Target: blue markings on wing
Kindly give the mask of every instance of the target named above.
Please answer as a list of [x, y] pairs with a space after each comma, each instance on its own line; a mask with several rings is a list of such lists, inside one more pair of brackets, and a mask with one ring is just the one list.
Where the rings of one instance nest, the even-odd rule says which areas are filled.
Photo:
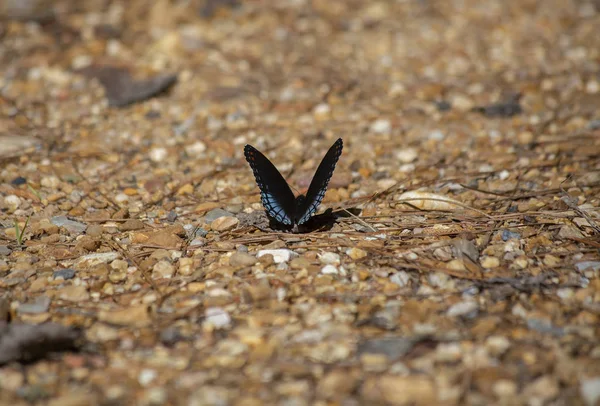
[[270, 161], [260, 152], [250, 145], [246, 145], [244, 151], [246, 159], [253, 171], [254, 176], [261, 193], [261, 201], [266, 210], [268, 215], [284, 225], [292, 225], [295, 202], [295, 197], [284, 178]]
[[261, 201], [263, 205], [267, 211], [268, 215], [273, 218], [277, 221], [283, 224], [290, 225], [292, 224], [292, 220], [290, 216], [286, 213], [283, 207], [271, 193], [265, 192], [260, 187], [261, 191]]
[[343, 149], [343, 142], [340, 137], [330, 148], [317, 169], [307, 192], [304, 204], [300, 206], [296, 214], [297, 224], [302, 224], [309, 220], [312, 215], [316, 212], [324, 197], [330, 180]]
[[309, 187], [305, 198], [303, 197], [296, 198], [283, 177], [271, 162], [259, 151], [250, 145], [245, 145], [244, 152], [246, 159], [253, 171], [254, 176], [261, 193], [261, 201], [269, 216], [284, 225], [303, 224], [316, 212], [324, 197], [329, 183], [343, 148], [343, 143], [341, 137], [330, 148], [317, 169]]

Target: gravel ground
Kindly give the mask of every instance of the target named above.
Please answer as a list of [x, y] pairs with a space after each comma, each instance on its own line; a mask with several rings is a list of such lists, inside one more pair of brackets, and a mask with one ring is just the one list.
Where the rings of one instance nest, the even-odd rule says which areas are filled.
[[[430, 0], [378, 1], [107, 0], [79, 1], [5, 0], [0, 2], [0, 404], [90, 405], [493, 405], [600, 405], [600, 5], [599, 1], [528, 0], [524, 1]], [[247, 142], [267, 154], [297, 192], [305, 191], [321, 158], [339, 136], [345, 147], [318, 215], [303, 233], [284, 232], [269, 225], [243, 148]]]

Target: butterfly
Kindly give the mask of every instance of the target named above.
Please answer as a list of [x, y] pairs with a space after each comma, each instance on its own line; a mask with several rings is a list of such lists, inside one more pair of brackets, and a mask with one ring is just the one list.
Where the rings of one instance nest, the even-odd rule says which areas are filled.
[[252, 170], [261, 194], [261, 201], [269, 217], [284, 225], [297, 229], [297, 226], [306, 223], [316, 211], [323, 199], [334, 170], [343, 148], [343, 142], [340, 137], [330, 148], [322, 160], [317, 169], [306, 194], [296, 197], [281, 174], [265, 155], [249, 144], [245, 146], [244, 151], [246, 159]]

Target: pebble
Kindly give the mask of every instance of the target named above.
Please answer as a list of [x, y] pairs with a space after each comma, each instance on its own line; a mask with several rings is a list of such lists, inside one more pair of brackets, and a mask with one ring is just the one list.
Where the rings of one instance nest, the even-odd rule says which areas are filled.
[[229, 258], [229, 264], [234, 267], [243, 266], [251, 266], [258, 262], [257, 258], [252, 255], [242, 252], [234, 252]]
[[208, 307], [205, 312], [205, 319], [203, 325], [206, 326], [212, 327], [216, 329], [228, 329], [231, 325], [231, 318], [228, 312], [221, 308], [217, 307]]
[[321, 269], [321, 273], [326, 275], [328, 274], [335, 275], [339, 274], [339, 271], [337, 267], [333, 265], [329, 264], [327, 265], [326, 265]]
[[441, 343], [436, 347], [435, 354], [435, 359], [439, 362], [456, 362], [460, 360], [463, 355], [463, 351], [461, 345], [458, 343]]
[[18, 312], [21, 313], [36, 314], [45, 313], [48, 311], [51, 301], [50, 297], [42, 296], [38, 296], [33, 303], [28, 303], [20, 304], [18, 308]]
[[141, 386], [145, 387], [147, 386], [155, 380], [157, 376], [157, 372], [155, 370], [151, 369], [142, 369], [139, 374], [138, 377], [138, 382], [139, 382]]
[[162, 260], [158, 262], [153, 266], [152, 278], [155, 279], [166, 278], [170, 278], [174, 275], [175, 271], [175, 267], [168, 260]]
[[458, 317], [462, 316], [469, 317], [475, 315], [479, 308], [478, 304], [473, 301], [462, 301], [464, 302], [459, 302], [453, 305], [448, 309], [447, 314], [450, 317]]
[[150, 325], [151, 321], [147, 305], [143, 304], [141, 305], [128, 306], [122, 309], [116, 310], [101, 310], [98, 314], [98, 320], [111, 324], [120, 326], [143, 327]]
[[385, 119], [378, 119], [372, 123], [370, 127], [370, 131], [377, 134], [389, 134], [391, 131], [391, 123], [389, 120]]
[[4, 245], [0, 245], [0, 256], [8, 256], [10, 255], [12, 251], [8, 246]]
[[433, 405], [437, 403], [436, 389], [433, 383], [428, 377], [422, 376], [406, 376], [383, 374], [383, 375], [367, 377], [364, 382], [361, 388], [361, 394], [366, 404], [410, 405], [420, 406], [429, 405]]
[[234, 215], [233, 214], [227, 211], [220, 208], [216, 208], [211, 210], [205, 215], [205, 219], [204, 217], [206, 223], [211, 223], [215, 220], [221, 217], [230, 216]]
[[500, 261], [498, 257], [483, 256], [480, 260], [480, 262], [483, 268], [489, 269], [496, 268], [500, 266]]
[[160, 147], [155, 147], [150, 150], [149, 155], [150, 159], [154, 162], [159, 163], [157, 162], [161, 162], [168, 156], [168, 152], [166, 148]]
[[555, 378], [548, 376], [542, 376], [525, 387], [523, 391], [524, 396], [529, 399], [530, 404], [534, 402], [537, 404], [545, 404], [558, 396], [560, 392], [558, 384]]
[[119, 225], [119, 230], [123, 231], [127, 231], [138, 230], [145, 228], [145, 224], [141, 221], [137, 219], [129, 219]]
[[51, 223], [66, 230], [70, 233], [79, 234], [83, 233], [87, 229], [87, 225], [79, 222], [68, 219], [66, 216], [56, 216], [51, 218]]
[[323, 264], [339, 265], [341, 263], [340, 256], [339, 254], [331, 252], [326, 252], [318, 255], [319, 261]]
[[9, 195], [4, 198], [4, 207], [6, 207], [7, 208], [9, 213], [12, 213], [18, 209], [21, 204], [21, 200], [18, 196], [14, 195]]
[[257, 259], [265, 255], [272, 255], [274, 263], [278, 264], [285, 263], [289, 262], [292, 257], [296, 257], [297, 255], [296, 253], [288, 249], [267, 249], [263, 250], [259, 250], [257, 254]]
[[390, 281], [395, 284], [401, 287], [405, 287], [409, 285], [411, 279], [409, 274], [405, 271], [398, 271], [390, 276]]
[[581, 379], [580, 387], [580, 391], [583, 398], [587, 406], [593, 406], [597, 405], [600, 400], [600, 376], [596, 376], [598, 377], [586, 378]]
[[489, 353], [493, 356], [501, 356], [509, 349], [511, 345], [509, 340], [505, 337], [496, 335], [497, 336], [491, 336], [487, 338], [485, 342], [485, 346]]
[[58, 290], [57, 294], [60, 299], [68, 301], [77, 302], [82, 302], [90, 300], [90, 295], [86, 287], [82, 286], [67, 286]]
[[193, 258], [185, 257], [179, 259], [179, 269], [178, 271], [179, 275], [184, 276], [188, 276], [192, 274], [194, 270], [193, 266], [193, 262], [194, 262]]
[[591, 270], [594, 271], [599, 271], [600, 269], [600, 261], [584, 261], [575, 264], [575, 268], [580, 272]]
[[346, 253], [351, 259], [356, 260], [361, 259], [367, 256], [368, 254], [367, 252], [359, 248], [354, 248], [347, 249]]
[[64, 268], [66, 269], [62, 269], [54, 271], [53, 275], [54, 279], [58, 279], [61, 278], [65, 280], [69, 280], [74, 278], [76, 272], [74, 269], [68, 268]]
[[43, 187], [51, 189], [57, 189], [60, 183], [60, 181], [58, 177], [54, 176], [48, 176], [42, 178], [40, 183], [42, 187]]
[[231, 230], [235, 228], [239, 224], [239, 220], [235, 217], [229, 216], [223, 216], [225, 217], [220, 217], [211, 222], [211, 229], [215, 231], [220, 232]]
[[75, 263], [76, 266], [89, 268], [93, 267], [102, 263], [108, 263], [118, 258], [120, 254], [116, 252], [106, 252], [104, 253], [94, 253], [85, 255], [80, 257]]
[[414, 148], [406, 148], [401, 150], [396, 153], [396, 158], [402, 163], [407, 164], [415, 161], [418, 157], [418, 153], [416, 149]]

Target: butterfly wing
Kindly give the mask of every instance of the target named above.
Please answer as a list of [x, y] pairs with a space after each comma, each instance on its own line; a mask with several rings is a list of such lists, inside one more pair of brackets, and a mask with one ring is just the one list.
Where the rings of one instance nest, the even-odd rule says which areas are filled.
[[322, 201], [325, 195], [328, 185], [336, 166], [338, 160], [341, 155], [343, 147], [343, 142], [340, 137], [330, 148], [317, 169], [308, 189], [304, 203], [299, 207], [295, 217], [297, 224], [304, 224], [314, 214]]
[[255, 148], [250, 145], [245, 145], [244, 152], [246, 159], [253, 171], [254, 176], [261, 193], [261, 201], [269, 216], [283, 224], [292, 225], [295, 202], [295, 197], [284, 178], [268, 158]]

